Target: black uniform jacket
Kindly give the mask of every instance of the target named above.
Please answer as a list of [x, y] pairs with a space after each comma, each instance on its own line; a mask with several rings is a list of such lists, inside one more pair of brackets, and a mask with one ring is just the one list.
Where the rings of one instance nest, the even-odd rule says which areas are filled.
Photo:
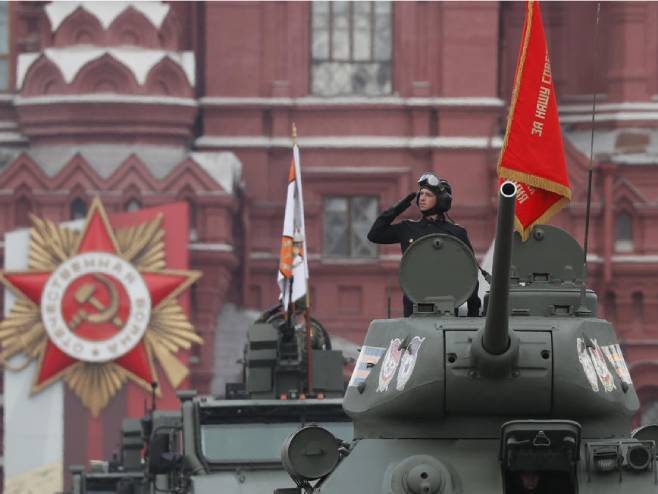
[[[393, 207], [381, 213], [372, 226], [367, 236], [370, 241], [379, 244], [387, 244], [400, 243], [402, 254], [415, 241], [424, 236], [437, 233], [453, 235], [462, 241], [473, 251], [472, 247], [465, 229], [459, 225], [446, 221], [442, 218], [435, 220], [423, 218], [419, 220], [403, 220], [395, 224], [391, 224], [402, 208]], [[468, 300], [468, 316], [475, 316], [479, 314], [480, 301], [478, 295], [478, 284]], [[413, 303], [405, 296], [403, 300], [405, 317], [410, 315], [413, 311]]]

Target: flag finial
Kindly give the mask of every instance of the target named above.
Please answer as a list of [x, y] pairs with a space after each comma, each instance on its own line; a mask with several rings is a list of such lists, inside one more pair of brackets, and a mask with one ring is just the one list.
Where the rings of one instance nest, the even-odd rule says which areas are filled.
[[293, 121], [292, 126], [292, 137], [293, 145], [297, 145], [297, 131], [295, 123]]

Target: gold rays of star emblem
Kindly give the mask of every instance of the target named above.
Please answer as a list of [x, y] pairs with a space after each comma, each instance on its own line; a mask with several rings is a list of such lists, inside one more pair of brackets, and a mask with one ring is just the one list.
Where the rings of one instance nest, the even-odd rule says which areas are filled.
[[[202, 275], [196, 271], [166, 270], [165, 235], [162, 212], [153, 219], [124, 229], [108, 228], [117, 256], [134, 267], [138, 272], [164, 276], [171, 275], [179, 276], [184, 281], [150, 309], [150, 317], [142, 339], [151, 376], [156, 381], [155, 361], [159, 363], [168, 380], [175, 389], [188, 375], [188, 369], [176, 354], [181, 350], [190, 348], [193, 343], [203, 343], [177, 300], [178, 295]], [[33, 361], [38, 361], [38, 368], [42, 368], [46, 351], [51, 342], [43, 320], [41, 307], [19, 290], [8, 279], [8, 273], [1, 273], [0, 281], [17, 295], [9, 314], [0, 324], [0, 362], [9, 370], [20, 371]], [[31, 392], [35, 393], [61, 377], [95, 417], [129, 379], [145, 389], [150, 390], [150, 383], [141, 375], [113, 361], [95, 362], [80, 360], [44, 381], [35, 381]], [[77, 254], [83, 232], [60, 226], [48, 220], [31, 215], [30, 247], [27, 273], [51, 273]], [[87, 220], [87, 227], [94, 212], [109, 226], [109, 221], [100, 201], [97, 197], [93, 202]], [[21, 354], [25, 357], [20, 366], [11, 365], [10, 359]]]

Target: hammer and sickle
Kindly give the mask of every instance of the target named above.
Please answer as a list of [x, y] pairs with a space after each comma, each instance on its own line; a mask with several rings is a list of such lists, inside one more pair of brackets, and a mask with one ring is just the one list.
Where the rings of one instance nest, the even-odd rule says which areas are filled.
[[117, 289], [107, 277], [101, 274], [96, 273], [91, 275], [100, 283], [106, 287], [110, 296], [110, 302], [107, 307], [94, 296], [97, 287], [92, 283], [86, 283], [80, 286], [76, 291], [74, 295], [75, 300], [80, 304], [90, 303], [99, 312], [93, 313], [89, 313], [84, 309], [80, 309], [76, 314], [71, 322], [71, 329], [75, 329], [81, 322], [86, 321], [96, 324], [111, 321], [116, 327], [122, 327], [122, 322], [120, 318], [117, 314], [119, 307], [119, 295]]

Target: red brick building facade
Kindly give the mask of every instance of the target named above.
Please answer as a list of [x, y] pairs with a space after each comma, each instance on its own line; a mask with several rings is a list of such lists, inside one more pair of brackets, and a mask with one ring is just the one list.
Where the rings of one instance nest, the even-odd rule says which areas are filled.
[[[196, 350], [191, 383], [203, 392], [209, 390], [215, 367], [214, 346], [221, 346], [225, 330], [217, 321], [225, 304], [261, 309], [277, 301], [276, 270], [293, 121], [299, 131], [314, 314], [336, 335], [359, 343], [371, 318], [385, 317], [390, 294], [393, 316], [401, 314], [400, 291], [397, 284], [398, 246], [374, 247], [364, 236], [377, 211], [412, 191], [419, 173], [429, 169], [450, 180], [455, 196], [452, 217], [467, 228], [477, 255], [482, 258], [491, 243], [495, 220], [496, 161], [501, 144], [524, 13], [524, 3], [472, 2], [329, 3], [281, 2], [63, 3], [15, 2], [0, 5], [0, 234], [27, 224], [28, 210], [60, 222], [82, 215], [97, 193], [111, 212], [185, 199], [190, 205], [190, 266], [205, 272], [192, 296], [192, 317], [206, 344]], [[658, 289], [652, 279], [658, 274], [658, 35], [658, 3], [602, 3], [595, 65], [594, 61], [595, 3], [542, 3], [575, 200], [553, 222], [583, 239], [592, 95], [598, 93], [590, 254], [590, 285], [598, 292], [603, 315], [615, 322], [643, 403], [643, 421], [658, 419]]]

